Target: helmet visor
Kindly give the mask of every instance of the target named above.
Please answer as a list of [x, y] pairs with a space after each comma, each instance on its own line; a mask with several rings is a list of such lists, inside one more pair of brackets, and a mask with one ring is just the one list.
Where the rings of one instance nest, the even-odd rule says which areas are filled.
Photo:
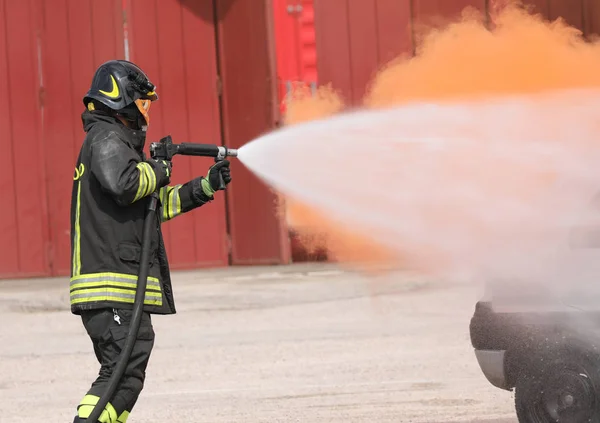
[[139, 99], [135, 101], [135, 103], [138, 109], [144, 118], [147, 126], [149, 126], [150, 119], [149, 115], [149, 111], [151, 104], [151, 100], [143, 99]]

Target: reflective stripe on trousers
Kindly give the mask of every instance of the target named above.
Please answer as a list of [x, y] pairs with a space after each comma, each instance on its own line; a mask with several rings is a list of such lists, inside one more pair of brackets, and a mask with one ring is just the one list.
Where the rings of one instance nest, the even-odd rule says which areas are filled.
[[[129, 416], [129, 412], [125, 411], [119, 416], [117, 416], [116, 411], [109, 401], [99, 418], [99, 422], [104, 423], [126, 423]], [[78, 417], [82, 419], [87, 419], [100, 399], [99, 397], [92, 395], [86, 395], [79, 404], [78, 409]]]

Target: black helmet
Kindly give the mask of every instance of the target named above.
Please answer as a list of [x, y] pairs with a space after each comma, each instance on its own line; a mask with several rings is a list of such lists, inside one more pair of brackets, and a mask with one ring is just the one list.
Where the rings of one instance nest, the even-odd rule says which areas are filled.
[[90, 110], [94, 110], [96, 101], [115, 112], [120, 112], [127, 117], [132, 117], [131, 112], [137, 109], [145, 119], [147, 124], [149, 119], [147, 113], [150, 102], [158, 99], [154, 86], [143, 71], [136, 65], [126, 60], [114, 60], [103, 63], [96, 71], [89, 90], [83, 98], [84, 105]]

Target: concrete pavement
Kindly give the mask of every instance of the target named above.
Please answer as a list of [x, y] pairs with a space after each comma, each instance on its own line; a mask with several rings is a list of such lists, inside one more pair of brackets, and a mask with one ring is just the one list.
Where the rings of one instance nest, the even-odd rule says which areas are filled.
[[[492, 388], [480, 372], [469, 342], [468, 325], [478, 293], [477, 287], [433, 280], [401, 272], [368, 277], [330, 265], [302, 265], [285, 267], [240, 268], [173, 273], [178, 315], [156, 316], [153, 320], [157, 337], [144, 391], [129, 422], [210, 423], [233, 422], [428, 422], [515, 422], [512, 394]], [[68, 283], [65, 278], [36, 280], [0, 281], [0, 421], [10, 423], [71, 423], [75, 407], [98, 371], [90, 343], [79, 319], [68, 311]]]

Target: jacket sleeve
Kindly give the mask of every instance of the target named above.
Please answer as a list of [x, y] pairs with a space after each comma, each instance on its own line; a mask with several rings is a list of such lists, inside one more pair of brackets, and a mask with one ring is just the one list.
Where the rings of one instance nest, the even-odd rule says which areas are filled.
[[179, 215], [185, 213], [201, 206], [212, 200], [212, 197], [208, 197], [203, 191], [201, 183], [203, 177], [199, 177], [184, 184], [172, 186], [167, 186], [160, 189], [159, 194], [161, 205], [160, 215], [163, 222], [170, 220]]
[[144, 162], [113, 133], [109, 133], [106, 137], [94, 140], [91, 146], [91, 171], [95, 176], [104, 190], [110, 193], [119, 205], [124, 206], [131, 204], [151, 194], [156, 188], [156, 176], [154, 170], [148, 163]]

